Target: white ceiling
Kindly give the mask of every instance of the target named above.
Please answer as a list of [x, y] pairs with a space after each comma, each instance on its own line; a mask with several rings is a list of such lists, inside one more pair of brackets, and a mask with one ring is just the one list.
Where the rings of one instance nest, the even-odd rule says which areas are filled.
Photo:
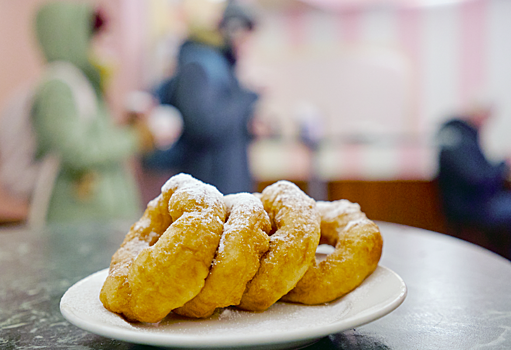
[[359, 7], [385, 5], [395, 6], [416, 7], [424, 7], [437, 6], [450, 5], [466, 1], [472, 1], [470, 0], [299, 0], [302, 2], [312, 6], [332, 10]]

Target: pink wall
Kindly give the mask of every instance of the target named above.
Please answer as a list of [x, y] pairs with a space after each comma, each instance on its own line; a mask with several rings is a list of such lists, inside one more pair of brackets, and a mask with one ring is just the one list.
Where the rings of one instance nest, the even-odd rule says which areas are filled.
[[[390, 115], [388, 119], [377, 112], [375, 118], [367, 117], [367, 122], [378, 121], [376, 131], [386, 131], [389, 126], [419, 141], [429, 143], [439, 124], [454, 110], [469, 99], [478, 88], [484, 88], [493, 96], [498, 107], [495, 121], [484, 135], [485, 143], [494, 159], [509, 154], [511, 143], [507, 130], [511, 127], [511, 100], [508, 95], [511, 90], [511, 20], [511, 0], [468, 0], [439, 6], [406, 8], [398, 7], [366, 7], [336, 12], [303, 5], [288, 11], [275, 9], [266, 11], [252, 49], [246, 62], [246, 73], [266, 89], [263, 101], [268, 101], [267, 115], [274, 119], [282, 120], [282, 125], [291, 131], [292, 105], [303, 96], [331, 116], [331, 131], [340, 130], [345, 134], [364, 125], [342, 115], [357, 115], [359, 122], [364, 111], [380, 109]], [[124, 99], [131, 90], [144, 88], [149, 76], [154, 76], [155, 67], [144, 62], [156, 53], [146, 49], [150, 44], [148, 13], [151, 1], [137, 0], [87, 0], [102, 4], [109, 13], [111, 32], [101, 43], [105, 54], [114, 62], [115, 74], [109, 90], [109, 96], [117, 118], [122, 117]], [[12, 89], [37, 77], [43, 65], [31, 34], [31, 25], [36, 6], [45, 0], [0, 0], [0, 108]], [[345, 61], [355, 57], [356, 52], [372, 51], [392, 51], [405, 61], [392, 89], [385, 89], [370, 99], [352, 89], [370, 80], [371, 70], [341, 69]], [[363, 173], [367, 167], [372, 172], [375, 164], [389, 164], [388, 168], [403, 168], [396, 176], [401, 177], [411, 169], [430, 169], [433, 158], [428, 155], [388, 150], [389, 156], [382, 161], [381, 153], [371, 150], [358, 153], [359, 165], [350, 165], [350, 172], [358, 166]], [[401, 109], [388, 107], [387, 100], [400, 104], [401, 99], [386, 99], [387, 93], [400, 93], [405, 101]], [[359, 109], [345, 111], [357, 101]], [[386, 81], [380, 79], [380, 84], [367, 84], [371, 87], [378, 87]], [[326, 80], [319, 81], [321, 76], [327, 76], [333, 83]], [[365, 62], [372, 62], [367, 55], [362, 55]], [[427, 151], [433, 155], [433, 148], [428, 145]], [[327, 0], [310, 0], [311, 4]], [[387, 76], [390, 69], [380, 71]], [[359, 98], [347, 98], [350, 93]], [[400, 62], [391, 61], [392, 67]], [[331, 173], [338, 176], [337, 170]]]
[[34, 10], [43, 0], [28, 0], [20, 1], [0, 0], [0, 109], [3, 105], [5, 100], [12, 90], [12, 89], [28, 82], [37, 77], [41, 69], [41, 60], [36, 43], [32, 35], [31, 21], [34, 14]]
[[[268, 101], [266, 112], [269, 120], [278, 120], [288, 132], [293, 126], [293, 105], [304, 99], [313, 104], [326, 115], [327, 133], [347, 135], [360, 133], [360, 126], [372, 127], [362, 130], [367, 139], [373, 135], [386, 137], [401, 136], [382, 146], [376, 143], [357, 148], [350, 145], [328, 146], [324, 164], [340, 164], [324, 172], [330, 177], [376, 177], [409, 178], [434, 176], [436, 169], [435, 133], [441, 123], [475, 99], [487, 99], [496, 105], [495, 116], [482, 133], [483, 146], [492, 160], [508, 159], [511, 151], [511, 139], [507, 136], [511, 123], [511, 64], [511, 0], [464, 0], [449, 2], [435, 2], [436, 6], [403, 6], [408, 4], [426, 4], [427, 0], [360, 0], [358, 7], [332, 6], [355, 1], [347, 0], [301, 0], [313, 5], [267, 12], [254, 41], [257, 47], [253, 48], [245, 68], [247, 77], [264, 83], [265, 92], [262, 101]], [[389, 65], [387, 70], [371, 70], [372, 66], [356, 69], [364, 64], [377, 62], [378, 57]], [[349, 61], [350, 56], [355, 58], [360, 53], [356, 66]], [[372, 6], [378, 2], [388, 2], [389, 6]], [[394, 79], [383, 79], [392, 72], [394, 67]], [[391, 107], [402, 102], [402, 109]], [[393, 2], [402, 6], [390, 6]]]
[[[89, 2], [98, 4], [104, 8], [109, 19], [109, 32], [100, 42], [101, 51], [112, 61], [114, 69], [113, 79], [109, 88], [109, 98], [116, 118], [122, 118], [123, 106], [126, 95], [132, 90], [142, 88], [143, 80], [143, 74], [142, 69], [144, 53], [146, 22], [146, 3], [142, 0], [90, 0]], [[0, 111], [13, 89], [35, 80], [39, 75], [43, 66], [43, 62], [32, 32], [32, 25], [37, 7], [46, 0], [26, 0], [20, 1], [0, 0]]]

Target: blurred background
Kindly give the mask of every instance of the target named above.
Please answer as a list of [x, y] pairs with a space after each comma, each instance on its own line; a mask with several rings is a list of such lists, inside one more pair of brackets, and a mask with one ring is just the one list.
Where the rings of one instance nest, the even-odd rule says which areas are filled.
[[[508, 158], [511, 147], [511, 97], [511, 0], [247, 0], [257, 13], [258, 27], [240, 55], [238, 70], [243, 83], [261, 94], [256, 116], [266, 127], [250, 148], [251, 169], [260, 187], [280, 179], [292, 180], [317, 199], [348, 199], [359, 203], [369, 218], [411, 225], [442, 232], [446, 229], [436, 191], [437, 153], [434, 136], [441, 124], [470, 100], [481, 96], [490, 97], [495, 105], [495, 117], [481, 135], [484, 148], [490, 157], [496, 159]], [[108, 88], [108, 100], [117, 120], [126, 119], [126, 106], [133, 91], [149, 91], [165, 78], [172, 75], [178, 48], [186, 34], [186, 21], [192, 16], [207, 21], [211, 17], [208, 4], [220, 0], [199, 0], [186, 2], [178, 0], [90, 0], [105, 9], [111, 29], [94, 44], [112, 70], [112, 78]], [[44, 0], [0, 1], [0, 111], [14, 88], [39, 78], [44, 63], [31, 30], [35, 11]], [[161, 184], [154, 178], [140, 171], [139, 178], [145, 205]]]

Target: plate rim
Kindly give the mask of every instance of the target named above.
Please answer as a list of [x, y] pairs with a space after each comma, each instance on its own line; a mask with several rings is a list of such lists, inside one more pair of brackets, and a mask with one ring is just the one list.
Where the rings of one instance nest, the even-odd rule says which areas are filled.
[[130, 330], [109, 325], [97, 324], [82, 318], [66, 308], [65, 302], [74, 289], [102, 275], [107, 276], [108, 268], [97, 271], [83, 278], [68, 288], [61, 298], [59, 306], [61, 313], [67, 321], [81, 329], [98, 335], [117, 340], [147, 345], [188, 348], [198, 348], [243, 347], [273, 345], [293, 343], [309, 342], [323, 337], [367, 324], [376, 320], [390, 313], [403, 303], [408, 293], [408, 289], [403, 279], [392, 270], [382, 265], [378, 265], [377, 269], [383, 269], [400, 283], [400, 293], [396, 294], [394, 298], [375, 311], [361, 316], [357, 314], [347, 319], [343, 319], [328, 325], [323, 325], [319, 327], [311, 327], [310, 331], [299, 330], [295, 331], [291, 330], [271, 336], [266, 334], [262, 337], [255, 335], [234, 335], [227, 338], [223, 336], [208, 336], [207, 340], [194, 338], [190, 335], [169, 334], [161, 333], [146, 333], [136, 330]]

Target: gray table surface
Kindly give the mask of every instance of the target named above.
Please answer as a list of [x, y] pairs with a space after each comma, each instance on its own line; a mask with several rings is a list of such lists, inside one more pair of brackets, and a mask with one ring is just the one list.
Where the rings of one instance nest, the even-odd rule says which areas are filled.
[[[306, 349], [511, 349], [511, 262], [477, 246], [444, 235], [409, 227], [379, 222], [384, 240], [384, 252], [380, 263], [393, 270], [403, 278], [408, 288], [407, 298], [395, 311], [369, 324], [324, 338]], [[122, 240], [129, 225], [119, 223], [111, 224], [67, 225], [52, 226], [41, 230], [28, 230], [12, 228], [0, 229], [0, 349], [147, 349], [156, 349], [153, 347], [128, 343], [103, 337], [81, 330], [64, 319], [59, 310], [59, 300], [71, 285], [94, 272], [108, 267], [111, 256]]]

